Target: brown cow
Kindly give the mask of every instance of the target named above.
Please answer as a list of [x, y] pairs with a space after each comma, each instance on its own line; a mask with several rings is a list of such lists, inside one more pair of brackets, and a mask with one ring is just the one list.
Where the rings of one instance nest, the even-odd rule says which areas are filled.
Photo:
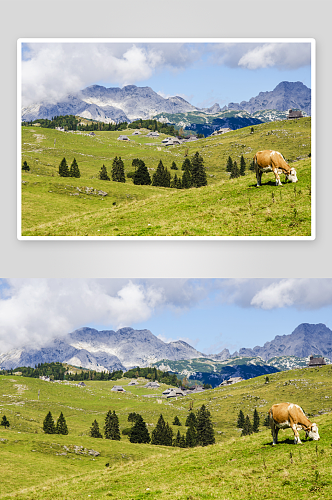
[[292, 182], [297, 182], [296, 170], [288, 165], [281, 153], [271, 150], [266, 150], [262, 151], [258, 151], [255, 155], [253, 159], [256, 173], [257, 183], [258, 188], [261, 184], [261, 178], [263, 172], [269, 172], [273, 171], [275, 175], [276, 181], [276, 185], [282, 185], [279, 175], [283, 173], [285, 174], [286, 178]]
[[280, 403], [272, 406], [269, 411], [270, 423], [271, 431], [273, 439], [273, 445], [277, 444], [279, 429], [288, 428], [292, 428], [294, 435], [294, 444], [301, 444], [301, 442], [298, 431], [302, 429], [306, 431], [306, 436], [314, 440], [319, 440], [318, 428], [315, 423], [311, 423], [309, 419], [305, 416], [303, 411], [300, 406], [292, 403]]

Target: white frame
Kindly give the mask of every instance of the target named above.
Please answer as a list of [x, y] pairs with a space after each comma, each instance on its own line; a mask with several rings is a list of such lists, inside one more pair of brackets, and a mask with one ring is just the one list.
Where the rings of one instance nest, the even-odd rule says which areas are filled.
[[[235, 241], [246, 240], [315, 240], [316, 236], [316, 41], [312, 38], [109, 38], [30, 38], [20, 38], [17, 42], [17, 240], [24, 240], [93, 240], [97, 241], [108, 240], [118, 241], [123, 240], [154, 240], [176, 240], [180, 241], [199, 240], [231, 240]], [[21, 201], [22, 192], [21, 175], [21, 110], [22, 106], [21, 85], [21, 49], [23, 43], [311, 43], [311, 49], [311, 236], [305, 236], [21, 236], [21, 212], [22, 208]]]

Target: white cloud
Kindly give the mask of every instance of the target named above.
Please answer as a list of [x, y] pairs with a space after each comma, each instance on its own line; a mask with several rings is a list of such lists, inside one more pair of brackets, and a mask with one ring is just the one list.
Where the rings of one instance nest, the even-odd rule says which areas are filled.
[[299, 309], [317, 309], [332, 305], [332, 279], [316, 279], [309, 278], [305, 279], [283, 279], [264, 287], [254, 295], [251, 301], [251, 305], [264, 309], [280, 308], [293, 306]]
[[310, 65], [311, 61], [311, 47], [309, 43], [289, 43], [285, 42], [271, 43], [249, 43], [238, 43], [216, 44], [213, 59], [219, 64], [223, 64], [232, 68], [241, 67], [252, 70], [260, 68], [272, 67], [276, 67], [280, 69], [296, 69], [305, 66]]
[[107, 290], [107, 284], [103, 280], [79, 279], [72, 280], [52, 279], [8, 279], [9, 288], [3, 292], [7, 295], [0, 303], [0, 350], [7, 350], [11, 347], [21, 345], [29, 342], [44, 343], [55, 337], [62, 337], [75, 328], [94, 322], [118, 328], [147, 320], [151, 315], [154, 309], [164, 300], [162, 291], [153, 285], [145, 287], [129, 280], [117, 283], [117, 290], [113, 289], [111, 293]]
[[275, 66], [280, 68], [295, 69], [310, 64], [311, 57], [310, 44], [282, 43], [267, 43], [259, 46], [245, 53], [239, 60], [238, 65], [245, 68], [253, 70], [260, 68], [273, 67]]

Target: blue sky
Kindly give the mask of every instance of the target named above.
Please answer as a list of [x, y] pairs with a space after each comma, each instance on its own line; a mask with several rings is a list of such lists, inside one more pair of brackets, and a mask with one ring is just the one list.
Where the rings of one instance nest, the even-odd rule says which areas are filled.
[[0, 352], [32, 342], [42, 345], [53, 338], [63, 338], [67, 333], [83, 326], [90, 326], [98, 330], [107, 329], [117, 330], [122, 327], [132, 327], [136, 329], [147, 329], [166, 342], [182, 339], [204, 353], [216, 353], [227, 347], [231, 353], [242, 347], [253, 347], [271, 340], [277, 335], [290, 334], [301, 323], [323, 323], [332, 329], [332, 279], [172, 279], [83, 279], [6, 279], [0, 281]]
[[261, 91], [272, 91], [280, 81], [300, 81], [311, 88], [311, 50], [310, 43], [281, 41], [250, 41], [243, 43], [228, 42], [192, 43], [181, 41], [175, 43], [139, 41], [87, 43], [67, 42], [49, 43], [45, 40], [40, 42], [26, 42], [22, 44], [22, 102], [26, 105], [46, 99], [56, 100], [71, 92], [75, 92], [89, 85], [98, 84], [108, 87], [120, 87], [127, 85], [148, 86], [165, 97], [179, 95], [197, 107], [208, 107], [217, 102], [221, 107], [226, 104], [250, 99]]

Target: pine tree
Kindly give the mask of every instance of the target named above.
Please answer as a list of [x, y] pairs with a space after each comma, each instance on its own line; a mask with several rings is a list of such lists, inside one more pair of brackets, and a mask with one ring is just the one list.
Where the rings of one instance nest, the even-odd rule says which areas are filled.
[[189, 415], [187, 417], [185, 424], [185, 426], [192, 426], [196, 427], [197, 423], [197, 419], [195, 413], [192, 411], [190, 411]]
[[191, 170], [191, 163], [189, 158], [185, 158], [185, 159], [182, 165], [182, 169], [184, 172], [187, 168], [190, 172]]
[[236, 160], [235, 162], [234, 160], [233, 165], [230, 177], [231, 179], [236, 178], [240, 176], [240, 174], [237, 164]]
[[[133, 177], [133, 183], [136, 185], [150, 185], [151, 183], [151, 178], [147, 168], [143, 160], [138, 160], [139, 163], [136, 163], [135, 168], [137, 165], [137, 168]], [[134, 159], [133, 161], [133, 166], [134, 164]]]
[[188, 164], [185, 168], [182, 178], [182, 189], [188, 189], [192, 187], [192, 177], [190, 169], [190, 163], [189, 161], [189, 166], [188, 168]]
[[181, 437], [180, 431], [178, 430], [177, 434], [174, 440], [173, 441], [173, 446], [176, 447], [180, 447]]
[[136, 420], [136, 418], [140, 415], [134, 412], [130, 412], [132, 413], [129, 413], [128, 418], [128, 422], [134, 423]]
[[173, 161], [171, 167], [171, 169], [176, 170], [178, 170], [178, 166], [177, 168], [175, 161]]
[[167, 422], [166, 424], [163, 417], [161, 413], [156, 426], [154, 430], [152, 431], [151, 444], [155, 445], [159, 445], [172, 446], [173, 431], [172, 430], [169, 426]]
[[167, 169], [163, 165], [162, 161], [160, 159], [156, 172], [153, 174], [152, 183], [153, 186], [170, 187], [170, 174]]
[[199, 155], [199, 152], [196, 152], [193, 157], [191, 161], [192, 171], [192, 186], [197, 188], [208, 185], [207, 184], [207, 180], [203, 157]]
[[195, 447], [197, 443], [197, 435], [196, 428], [192, 423], [188, 428], [186, 434], [185, 442], [187, 447]]
[[5, 429], [10, 426], [10, 424], [5, 415], [3, 415], [0, 425], [5, 427]]
[[240, 410], [238, 415], [237, 426], [237, 427], [242, 429], [244, 427], [245, 419], [244, 415], [242, 410]]
[[197, 427], [196, 425], [197, 433], [197, 444], [204, 446], [210, 445], [215, 443], [215, 439], [213, 425], [212, 426], [211, 416], [210, 412], [206, 409], [205, 405], [201, 405], [203, 406], [198, 410], [197, 415]]
[[269, 413], [268, 413], [265, 418], [263, 422], [263, 425], [267, 427], [270, 427], [270, 418]]
[[250, 164], [249, 169], [251, 171], [255, 171], [255, 167], [254, 160], [252, 160]]
[[56, 428], [56, 433], [58, 434], [67, 435], [68, 433], [68, 428], [64, 417], [62, 411], [57, 421]]
[[76, 159], [74, 158], [70, 168], [69, 173], [70, 177], [79, 178], [80, 178], [80, 172]]
[[28, 166], [27, 161], [24, 161], [23, 163], [22, 170], [28, 172], [26, 171], [30, 171], [30, 167]]
[[175, 416], [174, 420], [173, 421], [172, 425], [176, 425], [180, 426], [182, 425], [178, 417], [179, 416]]
[[44, 420], [43, 425], [43, 429], [45, 433], [50, 434], [54, 434], [56, 433], [56, 429], [52, 415], [50, 411], [49, 411]]
[[242, 154], [240, 161], [240, 176], [244, 176], [245, 174], [246, 167], [246, 163], [244, 158]]
[[249, 435], [253, 433], [253, 430], [251, 422], [249, 416], [247, 415], [245, 419], [244, 426], [242, 430], [241, 436]]
[[59, 175], [62, 177], [69, 177], [69, 171], [67, 163], [65, 157], [64, 157], [61, 162], [59, 166]]
[[178, 178], [177, 179], [177, 174], [175, 174], [173, 179], [171, 180], [170, 187], [173, 188], [177, 188]]
[[226, 171], [230, 173], [232, 172], [233, 166], [233, 162], [231, 157], [229, 155], [226, 166]]
[[182, 189], [182, 181], [181, 177], [178, 177], [177, 182], [175, 187], [178, 189]]
[[119, 422], [118, 418], [114, 411], [109, 410], [106, 416], [105, 421], [104, 431], [105, 439], [118, 440], [120, 440], [120, 437]]
[[98, 422], [95, 419], [90, 429], [90, 436], [94, 438], [103, 438], [103, 437], [100, 431]]
[[124, 164], [120, 156], [118, 159], [116, 156], [113, 161], [112, 170], [112, 181], [119, 182], [125, 182]]
[[99, 179], [101, 180], [105, 180], [110, 181], [110, 177], [108, 176], [106, 167], [103, 165], [99, 173]]
[[136, 418], [135, 422], [131, 430], [130, 437], [130, 442], [135, 443], [149, 443], [151, 439], [148, 430], [144, 421], [141, 415], [137, 415]]
[[260, 420], [259, 415], [256, 408], [255, 408], [254, 412], [253, 421], [253, 432], [258, 432], [260, 423]]

